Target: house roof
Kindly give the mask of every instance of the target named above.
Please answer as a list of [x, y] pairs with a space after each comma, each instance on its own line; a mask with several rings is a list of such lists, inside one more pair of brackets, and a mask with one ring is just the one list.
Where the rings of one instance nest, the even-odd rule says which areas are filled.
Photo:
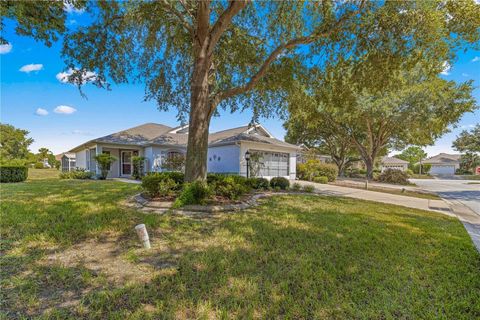
[[147, 123], [142, 125], [138, 126], [102, 137], [94, 140], [96, 142], [114, 143], [127, 144], [144, 144], [150, 140], [155, 138], [162, 134], [169, 132], [173, 128], [161, 124], [151, 123]]
[[[144, 146], [153, 145], [165, 145], [186, 147], [188, 142], [188, 126], [181, 126], [173, 128], [161, 124], [151, 123], [145, 124], [95, 139], [89, 141], [71, 150], [71, 152], [87, 144], [96, 143], [101, 143]], [[284, 142], [273, 137], [263, 126], [257, 124], [253, 126], [247, 125], [235, 128], [214, 132], [209, 135], [209, 146], [231, 144], [242, 141], [246, 141], [262, 143], [290, 148], [298, 148], [297, 146]]]
[[455, 164], [459, 162], [461, 155], [459, 154], [453, 154], [441, 153], [437, 155], [429, 158], [423, 161], [422, 162], [422, 163], [429, 164]]
[[384, 156], [381, 161], [383, 165], [384, 164], [407, 164], [410, 162], [394, 157], [392, 157]]
[[55, 155], [55, 159], [57, 160], [61, 160], [63, 156], [65, 156], [70, 159], [74, 159], [76, 158], [76, 154], [74, 153], [63, 153]]

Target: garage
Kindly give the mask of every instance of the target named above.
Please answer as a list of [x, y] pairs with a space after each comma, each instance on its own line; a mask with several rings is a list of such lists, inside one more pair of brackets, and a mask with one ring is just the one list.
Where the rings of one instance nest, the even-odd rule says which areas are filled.
[[430, 174], [439, 175], [451, 175], [455, 174], [455, 165], [432, 165], [430, 172]]

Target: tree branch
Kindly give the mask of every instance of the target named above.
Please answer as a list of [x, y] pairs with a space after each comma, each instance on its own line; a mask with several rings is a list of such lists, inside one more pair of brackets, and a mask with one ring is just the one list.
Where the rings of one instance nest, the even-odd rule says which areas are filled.
[[362, 0], [358, 9], [348, 14], [343, 15], [335, 24], [335, 25], [328, 30], [320, 33], [315, 32], [307, 36], [293, 39], [285, 43], [280, 45], [274, 50], [270, 54], [263, 63], [260, 68], [245, 85], [229, 89], [218, 93], [214, 96], [212, 105], [216, 106], [220, 101], [246, 92], [252, 89], [267, 72], [273, 62], [284, 50], [296, 47], [303, 44], [309, 44], [322, 37], [328, 36], [338, 29], [342, 24], [352, 16], [360, 12], [366, 2]]
[[187, 21], [182, 13], [176, 9], [172, 3], [170, 3], [166, 0], [161, 1], [167, 11], [168, 12], [176, 16], [182, 25], [190, 34], [194, 34], [194, 32], [192, 24]]
[[248, 0], [230, 0], [227, 8], [219, 17], [213, 26], [210, 35], [210, 42], [208, 50], [208, 55], [211, 55], [217, 43], [221, 36], [231, 23], [233, 17], [239, 13], [246, 5]]

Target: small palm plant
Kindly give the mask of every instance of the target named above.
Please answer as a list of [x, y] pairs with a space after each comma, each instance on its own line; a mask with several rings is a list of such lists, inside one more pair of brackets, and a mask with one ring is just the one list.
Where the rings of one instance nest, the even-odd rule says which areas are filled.
[[110, 169], [111, 164], [117, 160], [117, 158], [109, 154], [103, 153], [96, 156], [95, 155], [95, 160], [96, 160], [101, 172], [99, 179], [104, 180], [107, 178], [108, 172]]

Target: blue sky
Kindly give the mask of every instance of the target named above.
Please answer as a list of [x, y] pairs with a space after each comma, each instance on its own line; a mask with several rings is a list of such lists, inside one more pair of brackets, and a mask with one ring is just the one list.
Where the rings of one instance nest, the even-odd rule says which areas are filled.
[[[35, 152], [41, 147], [47, 147], [55, 153], [64, 152], [88, 140], [115, 132], [147, 122], [155, 122], [173, 126], [178, 125], [175, 109], [167, 112], [158, 111], [154, 102], [143, 102], [144, 88], [142, 84], [113, 86], [111, 91], [100, 89], [88, 84], [83, 87], [88, 99], [83, 98], [76, 87], [58, 80], [56, 76], [66, 68], [60, 55], [61, 44], [57, 43], [50, 48], [30, 38], [15, 35], [12, 22], [7, 22], [3, 35], [10, 43], [11, 47], [2, 46], [0, 51], [1, 83], [0, 100], [1, 106], [0, 117], [1, 123], [8, 123], [20, 128], [30, 131], [30, 136], [35, 140], [30, 149]], [[468, 51], [460, 54], [444, 77], [449, 80], [462, 81], [473, 79], [476, 87], [474, 95], [479, 105], [480, 101], [480, 51]], [[434, 146], [426, 147], [429, 156], [442, 152], [452, 152], [451, 143], [459, 132], [465, 129], [469, 129], [480, 122], [480, 110], [474, 113], [465, 114], [457, 127], [437, 141]], [[210, 131], [215, 131], [243, 125], [251, 120], [251, 111], [232, 114], [225, 112], [212, 120]], [[283, 139], [285, 132], [282, 126], [283, 121], [277, 117], [261, 120], [262, 124], [277, 138]], [[71, 12], [67, 21], [73, 26], [82, 19], [83, 14]]]

